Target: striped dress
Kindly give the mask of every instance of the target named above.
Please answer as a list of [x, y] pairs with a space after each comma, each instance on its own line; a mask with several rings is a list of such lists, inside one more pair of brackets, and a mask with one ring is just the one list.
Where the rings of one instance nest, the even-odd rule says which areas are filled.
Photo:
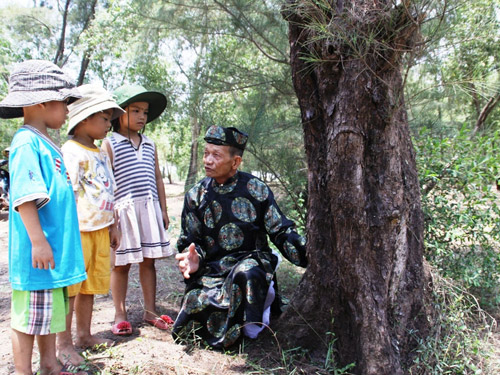
[[119, 248], [115, 251], [115, 265], [120, 266], [132, 263], [140, 263], [145, 258], [161, 258], [172, 255], [174, 251], [170, 244], [167, 233], [164, 228], [161, 210], [158, 195], [155, 176], [155, 143], [145, 136], [141, 135], [142, 139], [137, 151], [126, 137], [114, 132], [108, 140], [111, 146], [113, 163], [113, 170], [117, 188], [115, 195], [115, 212], [118, 218], [118, 223], [121, 234], [121, 240]]

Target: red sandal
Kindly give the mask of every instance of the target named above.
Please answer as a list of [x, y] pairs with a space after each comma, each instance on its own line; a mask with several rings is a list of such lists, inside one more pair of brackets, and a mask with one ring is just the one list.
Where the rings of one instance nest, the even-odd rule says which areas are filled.
[[153, 319], [144, 319], [145, 322], [161, 330], [167, 330], [173, 325], [174, 321], [167, 315], [161, 315], [160, 317], [156, 317]]
[[118, 323], [113, 325], [111, 329], [112, 333], [118, 336], [126, 336], [132, 334], [132, 328], [131, 324], [127, 321], [122, 321]]

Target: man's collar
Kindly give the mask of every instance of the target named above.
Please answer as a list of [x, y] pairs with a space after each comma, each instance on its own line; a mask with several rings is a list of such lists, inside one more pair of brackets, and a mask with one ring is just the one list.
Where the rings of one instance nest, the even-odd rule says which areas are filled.
[[220, 184], [214, 179], [216, 178], [212, 178], [213, 184], [217, 186], [225, 186], [234, 183], [238, 178], [239, 171], [235, 171], [237, 172], [232, 176], [227, 179], [224, 183]]
[[232, 192], [235, 188], [238, 182], [239, 174], [237, 170], [236, 174], [227, 179], [223, 184], [218, 184], [214, 178], [213, 177], [211, 183], [215, 192], [219, 194], [226, 194]]

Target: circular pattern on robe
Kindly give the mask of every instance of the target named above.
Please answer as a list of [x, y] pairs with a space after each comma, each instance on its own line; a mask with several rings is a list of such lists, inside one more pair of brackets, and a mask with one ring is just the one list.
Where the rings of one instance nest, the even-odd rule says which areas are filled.
[[193, 320], [189, 320], [184, 326], [179, 333], [179, 336], [182, 337], [182, 340], [192, 339], [193, 336], [198, 336], [196, 332], [201, 328], [201, 326], [200, 322]]
[[284, 249], [290, 260], [291, 262], [296, 264], [300, 263], [300, 259], [299, 254], [295, 246], [288, 241], [285, 241], [284, 245]]
[[236, 258], [235, 258], [232, 256], [225, 256], [219, 261], [219, 265], [221, 272], [224, 272], [232, 270], [232, 269], [237, 262]]
[[205, 309], [209, 304], [208, 298], [207, 294], [200, 289], [195, 289], [190, 291], [185, 295], [184, 302], [184, 309], [187, 314], [192, 314], [197, 313]]
[[224, 347], [228, 347], [232, 345], [237, 341], [240, 336], [241, 332], [241, 325], [239, 324], [235, 324], [234, 326], [230, 327], [226, 333], [225, 337], [223, 341], [223, 345]]
[[246, 198], [240, 197], [234, 199], [231, 205], [231, 209], [234, 216], [238, 219], [245, 222], [249, 223], [254, 222], [257, 216], [256, 210], [252, 203]]
[[186, 216], [186, 222], [188, 229], [188, 231], [192, 233], [194, 235], [199, 235], [201, 230], [201, 223], [197, 217], [192, 213], [188, 213]]
[[202, 184], [198, 183], [189, 190], [186, 196], [186, 200], [189, 207], [192, 209], [198, 206], [203, 199], [206, 193], [206, 191]]
[[238, 226], [233, 223], [225, 224], [221, 229], [219, 233], [218, 239], [221, 246], [226, 250], [231, 250], [235, 249], [239, 247], [243, 244], [244, 238], [244, 234]]
[[267, 231], [272, 234], [278, 232], [282, 226], [282, 219], [277, 209], [274, 205], [271, 205], [267, 211], [264, 218], [264, 223]]
[[217, 302], [221, 308], [227, 308], [229, 307], [232, 290], [232, 285], [229, 280], [225, 280], [223, 284], [219, 289], [219, 290], [214, 298]]
[[252, 279], [248, 279], [250, 280], [247, 280], [246, 289], [246, 298], [249, 304], [254, 304], [255, 302], [255, 296], [254, 294], [255, 290], [254, 283]]
[[235, 177], [234, 180], [229, 183], [225, 185], [218, 185], [214, 179], [213, 187], [214, 191], [220, 194], [226, 194], [233, 191], [236, 186], [238, 179], [239, 178]]
[[254, 259], [246, 259], [242, 261], [241, 261], [235, 269], [234, 273], [235, 275], [238, 273], [242, 272], [246, 272], [250, 270], [255, 267], [259, 267], [259, 263]]
[[211, 237], [209, 236], [205, 236], [204, 239], [204, 243], [206, 247], [207, 250], [211, 249], [215, 244], [215, 240]]
[[256, 178], [253, 178], [248, 181], [247, 185], [247, 189], [251, 195], [252, 197], [261, 202], [267, 199], [269, 195], [269, 190], [266, 184]]
[[232, 294], [228, 313], [228, 317], [230, 318], [234, 317], [237, 310], [241, 303], [242, 299], [242, 293], [240, 288], [237, 284], [233, 284], [232, 289]]
[[220, 221], [222, 214], [222, 206], [216, 201], [214, 201], [205, 209], [204, 218], [205, 225], [209, 228], [213, 229], [218, 222]]
[[226, 328], [226, 320], [225, 313], [221, 312], [213, 312], [208, 318], [206, 323], [207, 329], [213, 336], [218, 338], [222, 337]]
[[221, 278], [204, 276], [200, 278], [200, 281], [204, 287], [211, 289], [218, 287], [223, 284], [224, 280], [224, 278]]

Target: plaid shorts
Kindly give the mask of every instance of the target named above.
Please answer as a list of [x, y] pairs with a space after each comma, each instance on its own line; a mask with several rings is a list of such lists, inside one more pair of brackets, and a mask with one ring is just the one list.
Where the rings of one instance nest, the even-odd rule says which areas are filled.
[[11, 315], [11, 328], [23, 333], [30, 335], [46, 335], [66, 331], [66, 316], [69, 311], [67, 288], [61, 288], [33, 291], [24, 291], [12, 290]]

